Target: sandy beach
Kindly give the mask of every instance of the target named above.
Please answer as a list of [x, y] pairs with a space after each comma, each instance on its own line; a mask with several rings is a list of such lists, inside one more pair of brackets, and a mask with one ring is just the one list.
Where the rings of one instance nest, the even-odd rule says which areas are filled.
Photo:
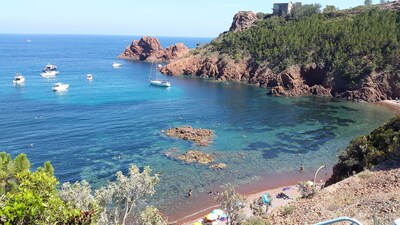
[[[261, 197], [265, 193], [269, 193], [272, 197], [272, 206], [269, 210], [269, 212], [274, 209], [285, 205], [299, 197], [300, 197], [296, 183], [288, 186], [284, 186], [277, 188], [267, 190], [253, 194], [247, 195], [246, 198], [248, 203], [251, 203], [255, 199]], [[183, 225], [191, 225], [195, 222], [199, 221], [203, 218], [214, 209], [220, 208], [217, 204], [201, 211], [195, 215], [189, 216], [187, 218], [183, 218], [170, 224]], [[276, 195], [281, 192], [282, 192], [289, 196], [292, 199], [280, 199], [276, 198]], [[252, 212], [249, 205], [244, 209], [247, 219], [252, 216]], [[220, 225], [226, 224], [223, 222], [214, 222], [213, 225]]]
[[[298, 189], [296, 185], [302, 181], [312, 180], [314, 176], [315, 171], [307, 168], [302, 172], [296, 171], [288, 172], [279, 175], [279, 174], [262, 179], [254, 183], [240, 185], [235, 188], [236, 190], [247, 198], [247, 202], [250, 203], [255, 199], [261, 197], [264, 193], [268, 193], [273, 197], [272, 204], [270, 211], [288, 203], [299, 197]], [[202, 219], [214, 209], [220, 208], [218, 203], [215, 199], [215, 191], [223, 192], [223, 189], [214, 189], [214, 194], [208, 195], [205, 193], [202, 195], [195, 193], [192, 199], [188, 199], [192, 204], [183, 209], [181, 213], [172, 215], [166, 215], [169, 219], [169, 224], [180, 225], [190, 225]], [[330, 177], [332, 169], [331, 165], [322, 170], [317, 178], [320, 182], [325, 181]], [[282, 192], [293, 199], [285, 200], [276, 198], [276, 194]], [[247, 217], [253, 216], [249, 207], [248, 206], [245, 211]], [[282, 188], [289, 188], [289, 190], [283, 191]], [[218, 223], [214, 224], [218, 225]]]
[[400, 114], [400, 99], [399, 101], [393, 100], [382, 100], [384, 101], [380, 101], [375, 104], [377, 104], [387, 108], [391, 110], [397, 114]]

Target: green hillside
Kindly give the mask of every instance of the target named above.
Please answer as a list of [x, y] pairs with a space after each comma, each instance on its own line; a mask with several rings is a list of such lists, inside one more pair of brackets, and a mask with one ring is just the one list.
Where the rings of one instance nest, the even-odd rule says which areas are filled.
[[266, 63], [277, 74], [292, 65], [306, 65], [310, 63], [315, 63], [326, 72], [327, 76], [339, 76], [349, 81], [356, 82], [372, 72], [383, 72], [393, 74], [399, 72], [400, 60], [399, 38], [400, 34], [400, 15], [398, 11], [383, 10], [377, 7], [360, 7], [356, 9], [343, 11], [336, 11], [334, 7], [324, 13], [320, 13], [319, 5], [304, 5], [302, 9], [295, 11], [288, 17], [270, 16], [259, 21], [252, 27], [240, 32], [228, 32], [211, 42], [212, 50], [228, 54], [235, 59], [239, 59], [249, 54], [256, 64]]

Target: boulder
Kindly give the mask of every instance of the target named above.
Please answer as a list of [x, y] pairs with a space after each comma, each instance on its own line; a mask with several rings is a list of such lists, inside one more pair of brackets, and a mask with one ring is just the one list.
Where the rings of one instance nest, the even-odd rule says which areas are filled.
[[251, 11], [240, 11], [234, 15], [233, 20], [233, 21], [229, 30], [229, 31], [234, 32], [241, 31], [250, 27], [254, 22], [258, 20], [259, 19], [255, 16], [257, 15]]
[[287, 96], [286, 92], [283, 86], [274, 86], [276, 87], [272, 87], [270, 91], [271, 92], [266, 93], [269, 95], [274, 96]]
[[165, 49], [163, 49], [157, 38], [152, 37], [148, 36], [144, 36], [139, 40], [134, 40], [130, 45], [126, 47], [125, 51], [118, 56], [118, 58], [133, 60], [139, 60], [144, 61], [157, 62], [170, 61], [181, 57], [189, 52], [189, 50], [183, 43], [179, 43], [168, 47]]

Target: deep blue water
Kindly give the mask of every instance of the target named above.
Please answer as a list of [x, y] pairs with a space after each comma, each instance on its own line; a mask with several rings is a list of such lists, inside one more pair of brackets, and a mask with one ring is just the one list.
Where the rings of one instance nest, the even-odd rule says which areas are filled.
[[[85, 179], [97, 186], [112, 178], [118, 170], [126, 171], [131, 163], [142, 167], [148, 165], [162, 176], [157, 195], [164, 204], [181, 199], [184, 193], [190, 188], [199, 192], [207, 192], [210, 187], [228, 183], [246, 183], [268, 176], [297, 170], [301, 163], [307, 168], [314, 169], [325, 163], [331, 166], [336, 160], [338, 150], [344, 148], [352, 138], [367, 133], [391, 117], [392, 113], [375, 105], [351, 103], [328, 98], [305, 97], [297, 98], [280, 98], [265, 96], [266, 90], [236, 83], [224, 83], [181, 76], [169, 78], [173, 86], [168, 89], [148, 86], [149, 63], [121, 60], [115, 59], [135, 37], [121, 36], [0, 35], [0, 151], [6, 151], [14, 156], [22, 152], [27, 153], [35, 169], [50, 159], [61, 182]], [[188, 165], [165, 157], [163, 153], [171, 148], [183, 152], [191, 148], [215, 154], [217, 161], [228, 164], [228, 169], [221, 171], [213, 171], [204, 166]], [[194, 127], [212, 129], [217, 136], [209, 147], [199, 147], [191, 143], [165, 137], [160, 130], [182, 125], [190, 125]], [[193, 48], [198, 42], [207, 43], [211, 39], [201, 38], [160, 38], [163, 47], [178, 42], [182, 42]], [[61, 72], [56, 78], [46, 79], [39, 76], [40, 71], [48, 63], [56, 64]], [[56, 81], [70, 83], [70, 90], [62, 94], [55, 93], [50, 89]], [[13, 86], [12, 80], [16, 72], [22, 73], [26, 79], [24, 86]], [[112, 61], [123, 63], [120, 69], [111, 68]], [[86, 73], [92, 73], [94, 78], [91, 82], [86, 80]]]

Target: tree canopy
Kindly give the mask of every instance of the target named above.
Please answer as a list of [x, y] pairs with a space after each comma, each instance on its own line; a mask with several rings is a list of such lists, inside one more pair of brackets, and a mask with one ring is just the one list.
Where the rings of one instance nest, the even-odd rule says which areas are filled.
[[224, 54], [228, 54], [234, 59], [241, 55], [250, 54], [253, 61], [258, 64], [264, 63], [275, 72], [280, 72], [293, 65], [303, 66], [311, 63], [315, 63], [326, 71], [328, 75], [338, 77], [355, 82], [373, 72], [386, 72], [393, 74], [399, 71], [400, 65], [400, 50], [399, 46], [400, 26], [399, 27], [400, 16], [399, 12], [393, 11], [367, 8], [364, 12], [354, 13], [345, 13], [341, 11], [333, 11], [333, 7], [328, 7], [325, 13], [318, 13], [319, 5], [303, 5], [293, 9], [293, 15], [285, 17], [274, 16], [260, 21], [250, 28], [241, 32], [229, 32], [211, 42], [212, 50]]

